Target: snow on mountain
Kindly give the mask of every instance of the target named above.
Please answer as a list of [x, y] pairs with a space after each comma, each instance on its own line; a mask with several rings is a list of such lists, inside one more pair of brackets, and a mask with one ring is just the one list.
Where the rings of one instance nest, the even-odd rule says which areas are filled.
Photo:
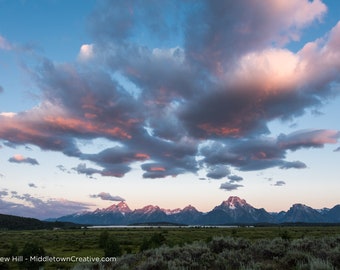
[[326, 222], [332, 223], [340, 221], [340, 205], [337, 205], [330, 209], [317, 210], [303, 204], [295, 204], [286, 212], [282, 211], [278, 213], [269, 213], [263, 208], [258, 209], [253, 207], [244, 200], [236, 196], [232, 196], [208, 212], [204, 213], [200, 212], [194, 207], [190, 205], [182, 209], [163, 209], [158, 206], [148, 205], [140, 209], [131, 210], [127, 204], [123, 201], [103, 209], [97, 209], [93, 212], [87, 211], [61, 217], [56, 220], [61, 221], [68, 221], [81, 224], [106, 225], [124, 225], [136, 223], [159, 222], [167, 222], [194, 225], [211, 225], [234, 224], [276, 223], [293, 222], [319, 223]]
[[165, 214], [169, 215], [173, 215], [181, 212], [183, 210], [179, 208], [174, 209], [170, 210], [172, 209], [162, 209], [164, 208], [160, 209], [164, 212], [165, 212]]
[[232, 196], [228, 198], [228, 200], [222, 202], [221, 205], [218, 206], [213, 209], [219, 209], [227, 211], [231, 210], [235, 210], [239, 208], [251, 208], [252, 206], [248, 204], [245, 200], [238, 198], [240, 197], [234, 196]]
[[148, 205], [146, 206], [141, 209], [135, 210], [136, 212], [140, 212], [145, 214], [149, 214], [153, 213], [157, 211], [161, 211], [161, 210], [158, 206]]
[[109, 212], [115, 212], [128, 213], [132, 211], [127, 204], [123, 201], [121, 201], [121, 202], [116, 205], [117, 204], [114, 204], [110, 206], [107, 208], [100, 210], [98, 211]]

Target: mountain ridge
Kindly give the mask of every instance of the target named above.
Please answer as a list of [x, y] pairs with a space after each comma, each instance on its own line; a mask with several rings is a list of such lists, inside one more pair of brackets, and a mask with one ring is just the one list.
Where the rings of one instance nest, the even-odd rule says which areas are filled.
[[249, 204], [245, 200], [235, 196], [231, 196], [219, 205], [214, 207], [211, 211], [205, 212], [201, 212], [191, 205], [186, 206], [182, 209], [178, 208], [172, 210], [160, 208], [159, 206], [149, 205], [143, 207], [143, 208], [131, 210], [124, 200], [120, 202], [103, 209], [97, 209], [93, 212], [89, 211], [63, 216], [52, 221], [64, 221], [90, 225], [126, 225], [139, 223], [162, 222], [175, 223], [191, 225], [214, 225], [235, 224], [280, 223], [336, 223], [340, 222], [340, 205], [337, 205], [332, 208], [314, 209], [306, 205], [299, 203], [294, 204], [287, 212], [283, 211], [276, 213], [269, 213], [263, 208], [256, 208]]

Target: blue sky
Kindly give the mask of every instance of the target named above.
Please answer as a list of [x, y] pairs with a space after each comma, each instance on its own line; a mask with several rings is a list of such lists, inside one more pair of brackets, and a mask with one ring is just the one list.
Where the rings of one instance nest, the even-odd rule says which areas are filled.
[[338, 193], [339, 183], [340, 125], [338, 119], [340, 104], [339, 92], [340, 66], [340, 4], [335, 1], [280, 0], [266, 1], [126, 1], [0, 0], [0, 212], [41, 218], [56, 217], [73, 212], [105, 207], [122, 199], [133, 209], [150, 204], [172, 209], [192, 204], [202, 211], [208, 211], [233, 194], [245, 199], [253, 206], [271, 211], [287, 210], [294, 203], [303, 203], [316, 208], [331, 207], [340, 203]]

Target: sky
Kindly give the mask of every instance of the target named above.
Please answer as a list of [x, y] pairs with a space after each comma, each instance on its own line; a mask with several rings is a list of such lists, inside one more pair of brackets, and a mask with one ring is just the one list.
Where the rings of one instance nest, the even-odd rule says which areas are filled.
[[166, 209], [183, 208], [190, 204], [205, 213], [231, 196], [239, 196], [255, 207], [271, 211], [286, 211], [296, 202], [319, 209], [339, 204], [340, 123], [338, 119], [340, 107], [340, 2], [328, 0], [215, 1], [97, 0], [0, 0], [0, 213], [45, 219], [81, 211], [107, 207], [124, 200], [132, 210], [153, 204]]

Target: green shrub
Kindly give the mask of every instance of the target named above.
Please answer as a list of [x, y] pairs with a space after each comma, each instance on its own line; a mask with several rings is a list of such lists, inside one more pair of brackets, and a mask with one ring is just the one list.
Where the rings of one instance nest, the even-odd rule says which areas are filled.
[[106, 244], [104, 250], [104, 256], [107, 257], [112, 257], [121, 256], [122, 254], [122, 250], [118, 242], [115, 238], [111, 236], [107, 239]]
[[140, 246], [140, 251], [144, 251], [145, 250], [159, 247], [166, 243], [166, 239], [163, 233], [154, 233], [149, 239], [145, 238], [143, 238], [143, 240]]
[[45, 256], [45, 252], [44, 248], [36, 243], [32, 243], [28, 242], [24, 246], [20, 253], [21, 256], [23, 256], [23, 261], [19, 263], [19, 267], [32, 270], [39, 269], [39, 267], [43, 265], [44, 263], [43, 261], [39, 261], [31, 260], [31, 257], [36, 257], [36, 258]]
[[99, 247], [101, 248], [105, 248], [107, 241], [109, 237], [109, 235], [108, 231], [102, 231], [99, 236]]
[[289, 250], [285, 255], [280, 261], [282, 268], [287, 269], [295, 269], [296, 267], [304, 265], [308, 263], [310, 256], [308, 253], [297, 250]]

